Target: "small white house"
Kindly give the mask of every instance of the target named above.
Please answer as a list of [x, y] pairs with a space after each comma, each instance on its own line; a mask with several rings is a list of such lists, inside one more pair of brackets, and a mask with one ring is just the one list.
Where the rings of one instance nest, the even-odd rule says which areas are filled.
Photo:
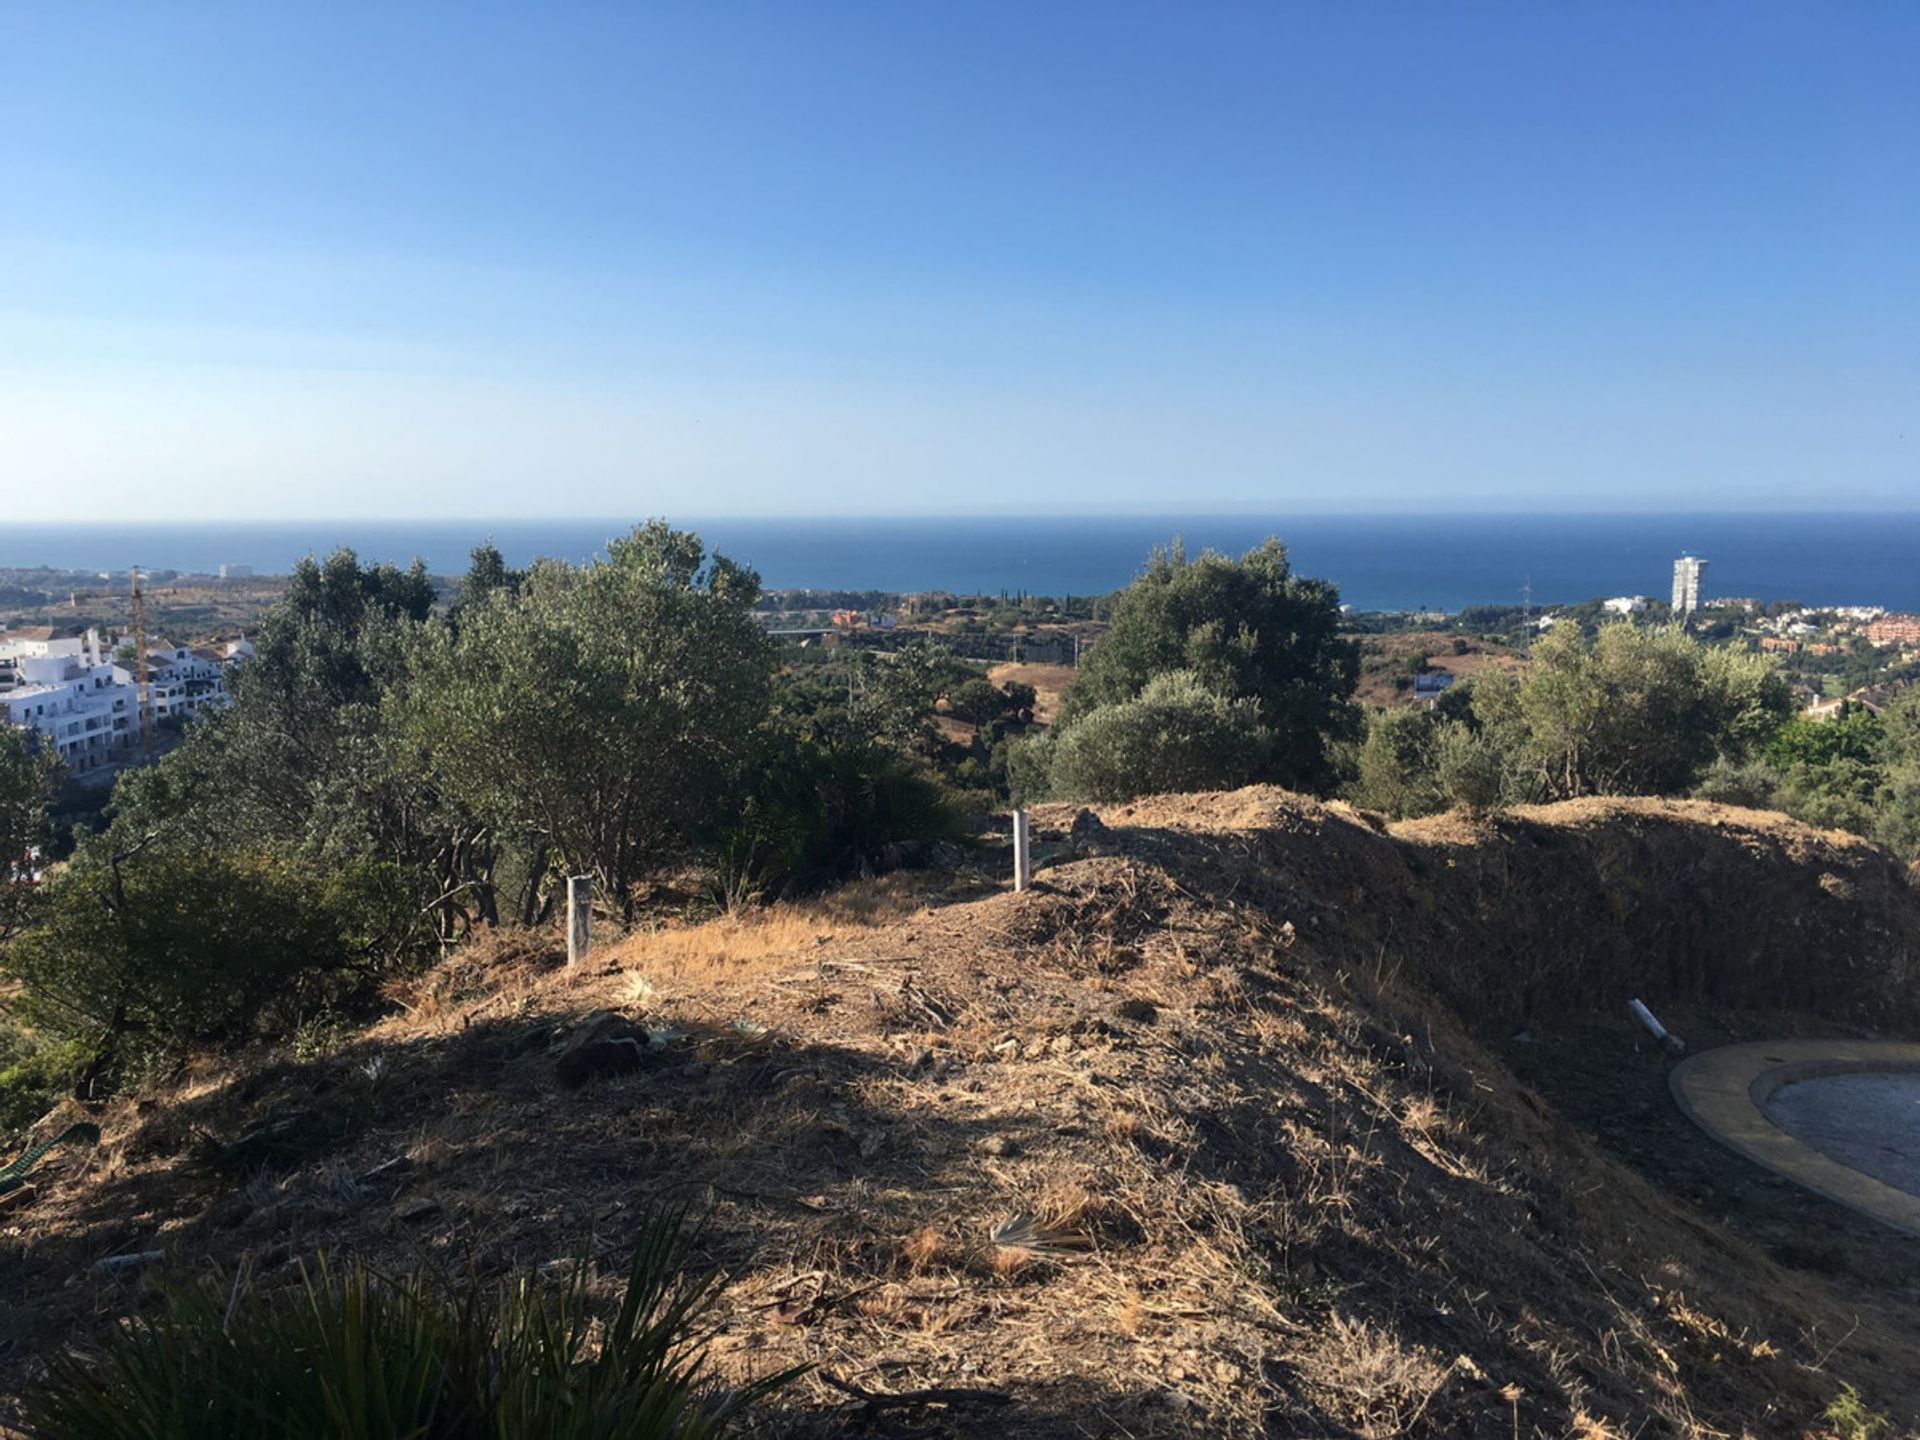
[[1641, 596], [1619, 596], [1603, 600], [1603, 607], [1606, 612], [1618, 615], [1631, 615], [1645, 612], [1648, 605], [1648, 598]]

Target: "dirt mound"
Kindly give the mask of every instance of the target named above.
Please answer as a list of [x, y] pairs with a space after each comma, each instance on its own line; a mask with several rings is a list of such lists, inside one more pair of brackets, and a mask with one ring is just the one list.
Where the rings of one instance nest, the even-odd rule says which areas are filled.
[[[1902, 1420], [1920, 1411], [1911, 1303], [1771, 1259], [1602, 1148], [1491, 1053], [1489, 1018], [1616, 1009], [1626, 994], [1764, 1004], [1794, 985], [1809, 1011], [1906, 1024], [1915, 901], [1880, 853], [1767, 818], [1697, 806], [1587, 805], [1524, 813], [1490, 828], [1431, 822], [1401, 828], [1274, 790], [1107, 807], [1094, 827], [1063, 806], [1037, 812], [1041, 884], [1013, 896], [990, 870], [925, 878], [913, 907], [782, 916], [777, 927], [633, 937], [570, 978], [544, 947], [475, 946], [405, 996], [410, 1010], [323, 1056], [207, 1071], [105, 1116], [108, 1143], [88, 1166], [65, 1165], [9, 1212], [0, 1268], [10, 1385], [30, 1384], [34, 1349], [139, 1303], [139, 1282], [89, 1269], [102, 1255], [168, 1248], [189, 1265], [248, 1256], [269, 1279], [313, 1246], [504, 1274], [568, 1256], [588, 1232], [612, 1256], [647, 1199], [694, 1189], [713, 1202], [706, 1256], [735, 1273], [720, 1363], [743, 1375], [808, 1360], [821, 1368], [789, 1396], [782, 1433], [1078, 1435], [1803, 1435], [1848, 1380]], [[616, 1010], [647, 1028], [645, 1057], [620, 1076], [565, 1090], [554, 1065], [571, 1027], [592, 1010]], [[1003, 1399], [869, 1405], [833, 1381], [882, 1396], [959, 1386]]]
[[1689, 801], [1595, 799], [1522, 809], [1480, 824], [1452, 815], [1394, 825], [1343, 805], [1321, 805], [1281, 791], [1250, 789], [1221, 795], [1164, 797], [1113, 810], [1109, 817], [1149, 850], [1156, 835], [1176, 835], [1217, 864], [1216, 889], [1305, 917], [1326, 954], [1352, 964], [1378, 960], [1414, 971], [1471, 1016], [1530, 1022], [1572, 1011], [1616, 1009], [1634, 995], [1654, 1005], [1717, 1005], [1787, 1011], [1907, 1031], [1920, 1024], [1920, 905], [1908, 870], [1884, 850], [1850, 834], [1817, 831], [1776, 814]]

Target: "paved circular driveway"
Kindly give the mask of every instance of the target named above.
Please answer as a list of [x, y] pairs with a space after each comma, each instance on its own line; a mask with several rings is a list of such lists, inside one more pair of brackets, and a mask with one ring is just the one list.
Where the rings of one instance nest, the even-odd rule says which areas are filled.
[[1894, 1042], [1782, 1041], [1724, 1047], [1689, 1057], [1671, 1072], [1668, 1083], [1682, 1110], [1714, 1138], [1749, 1159], [1836, 1202], [1909, 1234], [1920, 1235], [1920, 1044]]

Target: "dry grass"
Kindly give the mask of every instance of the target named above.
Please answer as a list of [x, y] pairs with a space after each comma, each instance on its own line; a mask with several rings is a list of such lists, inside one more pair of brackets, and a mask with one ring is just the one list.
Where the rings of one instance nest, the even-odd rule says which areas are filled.
[[823, 896], [750, 908], [704, 920], [672, 921], [630, 935], [596, 955], [599, 966], [623, 969], [650, 987], [648, 996], [666, 986], [687, 987], [734, 983], [765, 971], [770, 964], [791, 964], [795, 957], [867, 934], [919, 914], [932, 902], [945, 897], [953, 887], [953, 876], [904, 871], [852, 883]]
[[993, 666], [988, 673], [988, 679], [998, 686], [1016, 682], [1033, 686], [1036, 692], [1035, 715], [1041, 723], [1050, 724], [1058, 712], [1061, 697], [1077, 673], [1071, 665], [1027, 664], [1006, 663]]
[[1390, 1438], [1406, 1434], [1415, 1427], [1449, 1377], [1452, 1369], [1418, 1348], [1409, 1346], [1384, 1329], [1337, 1313], [1328, 1318], [1316, 1378], [1318, 1383], [1351, 1398], [1363, 1418], [1363, 1434]]

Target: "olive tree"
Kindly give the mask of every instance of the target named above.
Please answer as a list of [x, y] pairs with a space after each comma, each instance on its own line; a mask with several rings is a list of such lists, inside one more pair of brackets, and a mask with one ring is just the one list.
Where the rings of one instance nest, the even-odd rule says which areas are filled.
[[1523, 798], [1555, 800], [1595, 794], [1658, 795], [1685, 793], [1697, 783], [1717, 757], [1737, 761], [1756, 753], [1792, 712], [1791, 692], [1770, 657], [1701, 644], [1676, 626], [1648, 628], [1624, 622], [1603, 625], [1590, 643], [1571, 625], [1558, 627], [1536, 643], [1524, 677], [1498, 672], [1479, 678], [1473, 689], [1473, 719], [1510, 758]]
[[[1284, 546], [1271, 539], [1235, 560], [1211, 551], [1190, 559], [1179, 544], [1153, 554], [1146, 568], [1115, 600], [1111, 629], [1090, 652], [1063, 698], [1059, 723], [1064, 734], [1099, 709], [1139, 698], [1157, 677], [1176, 671], [1190, 672], [1195, 684], [1218, 696], [1250, 701], [1259, 726], [1272, 736], [1252, 777], [1304, 790], [1323, 790], [1333, 782], [1332, 743], [1359, 734], [1360, 716], [1351, 702], [1358, 678], [1358, 648], [1342, 633], [1337, 589], [1328, 582], [1294, 575]], [[1139, 783], [1154, 789], [1171, 789], [1163, 777], [1147, 775]]]
[[540, 560], [517, 583], [478, 590], [460, 606], [458, 627], [438, 626], [425, 637], [391, 717], [396, 738], [437, 789], [505, 831], [532, 838], [540, 852], [538, 870], [554, 865], [592, 873], [617, 902], [630, 907], [634, 883], [705, 823], [744, 765], [752, 735], [767, 714], [774, 659], [771, 643], [752, 615], [760, 587], [756, 573], [705, 551], [698, 538], [655, 521], [609, 543], [605, 558], [580, 566]]
[[25, 730], [0, 721], [0, 942], [19, 928], [36, 885], [37, 856], [47, 841], [47, 803], [62, 779], [63, 769], [56, 752]]
[[1248, 783], [1264, 772], [1273, 751], [1275, 736], [1261, 721], [1258, 704], [1249, 698], [1228, 698], [1211, 689], [1192, 671], [1176, 671], [1153, 678], [1138, 695], [1097, 709], [1053, 737], [1041, 753], [1047, 754], [1046, 791], [1054, 798], [1116, 802], [1142, 794], [1227, 789]]

